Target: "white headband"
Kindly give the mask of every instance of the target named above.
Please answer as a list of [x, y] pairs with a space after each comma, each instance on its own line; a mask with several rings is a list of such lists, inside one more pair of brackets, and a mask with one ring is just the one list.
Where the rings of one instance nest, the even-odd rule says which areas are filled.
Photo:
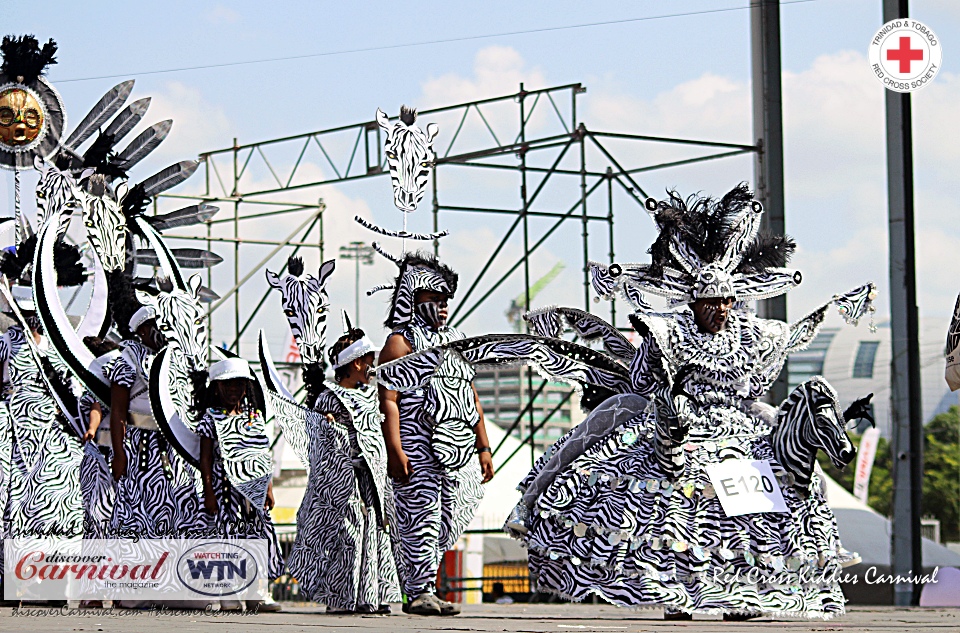
[[339, 353], [337, 359], [337, 364], [334, 365], [334, 368], [340, 368], [356, 359], [376, 351], [374, 344], [367, 336], [364, 336], [353, 343]]
[[157, 317], [156, 313], [153, 307], [149, 306], [143, 306], [136, 311], [131, 318], [129, 324], [129, 329], [134, 332], [142, 325], [148, 321]]

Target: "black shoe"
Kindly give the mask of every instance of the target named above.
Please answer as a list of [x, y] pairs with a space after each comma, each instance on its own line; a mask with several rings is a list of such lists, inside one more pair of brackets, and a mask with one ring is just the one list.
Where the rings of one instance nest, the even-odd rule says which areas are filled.
[[382, 604], [377, 608], [376, 613], [383, 615], [389, 615], [392, 613], [391, 604]]

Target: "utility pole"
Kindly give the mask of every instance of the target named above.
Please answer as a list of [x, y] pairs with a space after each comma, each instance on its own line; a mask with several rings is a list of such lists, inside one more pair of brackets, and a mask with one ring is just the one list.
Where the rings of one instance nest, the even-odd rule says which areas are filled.
[[[761, 149], [756, 155], [754, 176], [756, 196], [764, 208], [762, 229], [781, 236], [785, 233], [784, 201], [783, 141], [780, 39], [779, 0], [754, 0], [751, 9], [751, 29], [753, 120], [754, 138]], [[761, 317], [787, 321], [786, 295], [759, 302], [758, 312]], [[770, 403], [777, 407], [788, 395], [788, 373], [786, 364], [769, 391]]]
[[374, 262], [374, 249], [370, 246], [360, 241], [355, 241], [346, 246], [341, 246], [339, 250], [340, 259], [355, 260], [355, 305], [354, 322], [360, 324], [360, 269], [361, 263], [365, 265], [372, 265]]
[[[891, 558], [893, 575], [904, 576], [922, 573], [922, 554], [920, 524], [923, 462], [923, 429], [916, 285], [912, 141], [911, 94], [885, 90], [887, 166], [890, 298], [892, 340], [891, 391], [893, 473], [893, 527]], [[894, 586], [894, 601], [897, 606], [918, 605], [920, 584], [899, 583]], [[883, 0], [883, 23], [908, 17], [908, 0]]]

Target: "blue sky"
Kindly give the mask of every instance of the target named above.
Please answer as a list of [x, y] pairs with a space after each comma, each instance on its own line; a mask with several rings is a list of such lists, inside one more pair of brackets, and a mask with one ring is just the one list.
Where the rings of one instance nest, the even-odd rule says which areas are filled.
[[[142, 75], [146, 71], [316, 53], [494, 33], [746, 6], [747, 1], [675, 2], [365, 2], [47, 2], [37, 11], [5, 21], [4, 32], [31, 32], [60, 43], [59, 62], [48, 75], [62, 95], [74, 124], [102, 94], [122, 78], [137, 78], [134, 97], [155, 96], [148, 123], [172, 115], [177, 123], [162, 152], [133, 177], [141, 179], [167, 163], [231, 144], [233, 137], [250, 142], [371, 119], [378, 106], [394, 115], [401, 103], [426, 107], [513, 92], [519, 80], [534, 88], [582, 81], [589, 89], [579, 100], [583, 119], [593, 129], [750, 143], [749, 12], [742, 10], [224, 68]], [[831, 295], [870, 279], [887, 288], [883, 90], [865, 62], [868, 43], [881, 22], [880, 0], [814, 0], [781, 7], [788, 230], [801, 245], [794, 263], [806, 273], [805, 284], [790, 294], [790, 314], [795, 319]], [[960, 94], [953, 51], [960, 51], [960, 3], [942, 0], [912, 3], [912, 14], [934, 28], [945, 47], [943, 68], [934, 85], [914, 95], [921, 316], [949, 316], [957, 291], [951, 258], [960, 241], [955, 193], [960, 153], [947, 139], [960, 138], [954, 110]], [[385, 180], [365, 186], [323, 190], [328, 206], [327, 253], [349, 240], [371, 238], [349, 220], [357, 212], [393, 227], [398, 221]], [[750, 160], [740, 159], [652, 175], [643, 184], [655, 196], [669, 186], [716, 193], [753, 176]], [[503, 225], [486, 219], [450, 217], [445, 252], [468, 282]], [[534, 276], [565, 260], [568, 269], [536, 303], [580, 302], [577, 231], [569, 231], [550, 243], [533, 260]], [[654, 234], [647, 218], [624, 203], [618, 207], [616, 250], [621, 260], [640, 261]], [[515, 198], [516, 185], [481, 173], [450, 180], [450, 197], [468, 201], [479, 188]], [[501, 312], [522, 287], [517, 276], [491, 299], [490, 311], [465, 323], [472, 333], [506, 327]], [[332, 285], [334, 306], [353, 306], [353, 274], [341, 268]], [[363, 303], [368, 330], [383, 311], [381, 295]], [[391, 270], [386, 263], [364, 271], [364, 287], [382, 282]], [[215, 290], [232, 286], [232, 262], [228, 260], [215, 277]], [[283, 235], [302, 221], [293, 219], [265, 229]], [[264, 283], [258, 280], [240, 303], [255, 302]], [[265, 252], [251, 249], [240, 265], [253, 266]], [[231, 328], [215, 320], [215, 337], [231, 338]], [[11, 177], [0, 178], [0, 196], [9, 201]], [[425, 213], [413, 219], [413, 228], [428, 229]], [[253, 334], [244, 338], [244, 352], [252, 351]], [[267, 304], [266, 316], [277, 317], [279, 307]], [[121, 78], [77, 80], [117, 73]], [[442, 127], [440, 142], [453, 132]]]

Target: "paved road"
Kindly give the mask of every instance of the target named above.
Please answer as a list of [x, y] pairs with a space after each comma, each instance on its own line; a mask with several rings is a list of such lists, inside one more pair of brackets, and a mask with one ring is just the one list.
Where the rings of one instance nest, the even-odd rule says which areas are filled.
[[145, 611], [120, 610], [110, 613], [97, 610], [83, 610], [80, 615], [61, 614], [59, 609], [24, 607], [17, 616], [11, 607], [0, 608], [0, 631], [48, 633], [52, 631], [123, 633], [130, 631], [149, 633], [262, 633], [285, 632], [324, 633], [328, 631], [391, 633], [448, 630], [469, 632], [568, 633], [600, 633], [677, 631], [729, 633], [775, 629], [787, 633], [834, 631], [853, 632], [897, 632], [907, 630], [953, 633], [960, 631], [960, 609], [924, 608], [854, 607], [843, 617], [828, 621], [805, 621], [763, 618], [744, 623], [722, 622], [719, 617], [697, 617], [693, 622], [664, 622], [659, 610], [626, 610], [608, 606], [576, 604], [548, 605], [467, 605], [460, 616], [453, 618], [425, 618], [397, 614], [389, 616], [326, 616], [321, 608], [286, 603], [284, 612], [277, 614], [256, 614], [184, 612], [160, 613]]

